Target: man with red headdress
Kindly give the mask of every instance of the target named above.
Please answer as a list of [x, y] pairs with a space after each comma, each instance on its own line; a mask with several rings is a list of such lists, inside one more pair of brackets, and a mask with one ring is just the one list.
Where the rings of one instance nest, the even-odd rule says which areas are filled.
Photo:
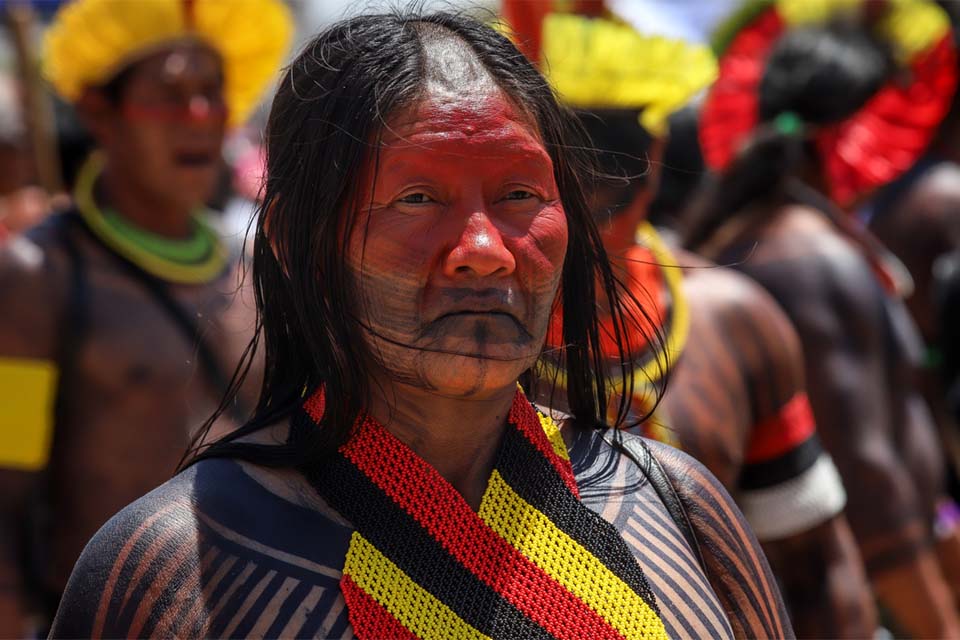
[[715, 260], [735, 265], [763, 285], [782, 306], [798, 330], [804, 354], [811, 404], [824, 442], [837, 464], [849, 496], [847, 512], [877, 596], [899, 629], [915, 637], [957, 637], [960, 633], [957, 610], [932, 544], [936, 506], [944, 494], [943, 456], [928, 411], [916, 389], [909, 345], [916, 335], [899, 297], [909, 283], [904, 271], [875, 239], [862, 232], [848, 214], [876, 189], [908, 169], [930, 141], [949, 104], [956, 82], [956, 55], [947, 16], [931, 1], [808, 3], [780, 0], [743, 14], [724, 33], [719, 74], [701, 113], [700, 137], [707, 163], [719, 173], [688, 221], [685, 245]]

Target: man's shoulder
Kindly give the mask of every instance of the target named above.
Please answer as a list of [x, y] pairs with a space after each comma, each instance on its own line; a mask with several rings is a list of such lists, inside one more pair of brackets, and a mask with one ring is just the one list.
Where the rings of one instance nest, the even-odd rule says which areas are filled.
[[736, 269], [753, 278], [794, 318], [796, 309], [810, 309], [824, 303], [841, 310], [852, 305], [860, 309], [862, 304], [874, 307], [884, 294], [879, 281], [864, 251], [849, 238], [831, 226], [825, 225], [796, 228], [783, 228], [782, 232], [761, 237], [752, 251], [736, 263]]
[[[196, 522], [190, 500], [191, 474], [181, 474], [129, 505], [108, 521], [92, 538], [77, 561], [59, 607], [52, 634], [61, 637], [99, 637], [129, 632], [138, 608], [134, 603], [167, 600], [177, 591], [170, 586], [173, 557], [180, 563], [192, 564], [196, 558], [198, 546]], [[160, 564], [149, 575], [145, 575], [155, 560]], [[192, 573], [193, 567], [188, 565], [187, 572]]]
[[651, 477], [658, 472], [651, 466], [652, 461], [656, 461], [678, 494], [698, 489], [700, 484], [721, 486], [715, 477], [697, 460], [680, 450], [669, 445], [625, 431], [607, 432], [597, 429], [592, 430], [582, 429], [577, 432], [569, 447], [570, 457], [581, 493], [588, 505], [593, 494], [609, 497], [616, 494], [653, 497], [662, 502], [662, 496], [658, 495], [663, 488], [651, 484]]
[[[90, 541], [74, 569], [59, 609], [53, 632], [55, 636], [120, 635], [215, 635], [231, 627], [240, 602], [271, 589], [296, 590], [296, 610], [313, 603], [326, 591], [335, 594], [351, 530], [315, 511], [284, 500], [258, 483], [235, 461], [214, 459], [199, 462], [118, 513]], [[280, 615], [280, 610], [269, 609], [268, 597], [251, 620]]]
[[709, 320], [713, 318], [722, 318], [747, 313], [754, 317], [761, 319], [781, 313], [780, 308], [767, 291], [755, 280], [733, 268], [708, 264], [685, 272], [684, 291], [691, 307], [691, 314], [696, 314]]

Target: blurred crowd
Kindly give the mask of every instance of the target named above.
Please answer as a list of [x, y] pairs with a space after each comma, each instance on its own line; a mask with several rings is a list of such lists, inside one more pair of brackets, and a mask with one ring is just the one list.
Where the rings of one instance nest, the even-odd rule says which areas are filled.
[[[799, 637], [960, 637], [960, 102], [960, 4], [950, 0], [573, 0], [507, 0], [462, 7], [507, 34], [540, 69], [596, 148], [597, 169], [584, 176], [588, 201], [611, 260], [647, 322], [627, 329], [636, 361], [608, 363], [612, 371], [633, 370], [634, 384], [612, 387], [612, 423], [683, 449], [704, 463], [732, 494], [766, 551]], [[309, 0], [81, 0], [37, 3], [3, 1], [0, 59], [0, 638], [45, 634], [76, 559], [91, 536], [117, 511], [171, 477], [196, 438], [226, 433], [246, 421], [257, 402], [260, 359], [247, 351], [257, 325], [253, 295], [243, 277], [254, 250], [243, 241], [255, 215], [263, 178], [265, 104], [312, 11]], [[237, 365], [252, 372], [237, 392]], [[557, 366], [544, 357], [543, 378]]]

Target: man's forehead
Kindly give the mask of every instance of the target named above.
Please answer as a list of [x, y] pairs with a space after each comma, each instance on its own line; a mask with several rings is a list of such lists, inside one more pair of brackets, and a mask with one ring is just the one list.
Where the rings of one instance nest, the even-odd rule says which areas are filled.
[[144, 77], [167, 82], [174, 82], [185, 75], [194, 74], [222, 74], [222, 61], [217, 52], [201, 42], [185, 41], [171, 46], [148, 56], [138, 63], [139, 70]]
[[442, 91], [427, 90], [420, 100], [391, 119], [382, 137], [382, 144], [390, 146], [403, 146], [407, 143], [416, 144], [433, 140], [454, 139], [476, 142], [499, 139], [505, 142], [535, 143], [539, 146], [539, 134], [533, 121], [498, 88], [484, 88], [454, 96], [449, 95]]

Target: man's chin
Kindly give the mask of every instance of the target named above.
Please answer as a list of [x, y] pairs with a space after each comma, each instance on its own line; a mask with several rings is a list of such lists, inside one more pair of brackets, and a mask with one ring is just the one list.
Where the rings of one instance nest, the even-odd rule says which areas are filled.
[[524, 354], [511, 354], [515, 357], [507, 359], [502, 352], [498, 357], [486, 357], [482, 354], [467, 354], [461, 355], [445, 354], [426, 359], [422, 363], [421, 375], [434, 392], [447, 397], [480, 399], [500, 393], [505, 389], [513, 389], [520, 375], [532, 365], [537, 357]]
[[200, 207], [210, 200], [216, 189], [217, 172], [197, 169], [182, 169], [175, 172], [166, 187], [166, 193], [168, 197], [175, 197], [179, 202], [192, 208]]

